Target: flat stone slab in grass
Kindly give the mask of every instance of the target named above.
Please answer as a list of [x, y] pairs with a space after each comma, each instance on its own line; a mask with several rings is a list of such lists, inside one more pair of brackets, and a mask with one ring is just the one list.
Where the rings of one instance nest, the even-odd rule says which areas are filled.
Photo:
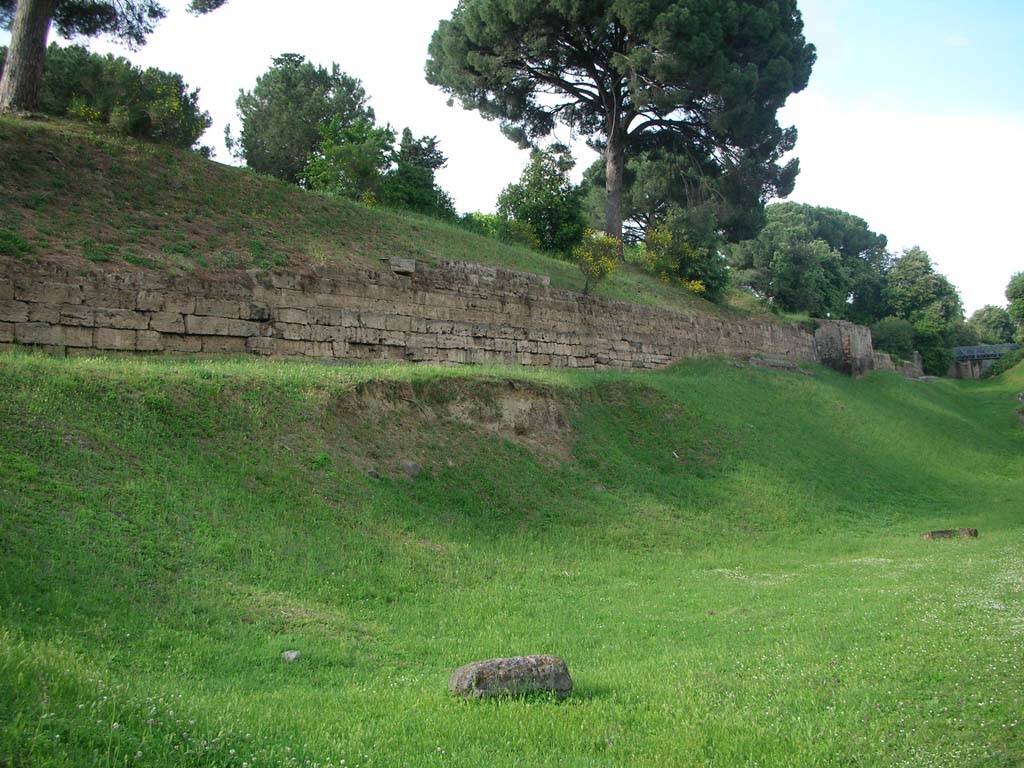
[[559, 657], [548, 655], [533, 655], [507, 658], [499, 658], [475, 662], [456, 669], [449, 680], [449, 693], [469, 699], [474, 699], [523, 695], [533, 693], [549, 693], [559, 698], [565, 698], [570, 694], [573, 684], [566, 663]]
[[954, 538], [978, 538], [978, 530], [975, 528], [961, 528], [959, 529], [950, 529], [930, 531], [922, 534], [922, 538], [926, 540], [951, 539]]

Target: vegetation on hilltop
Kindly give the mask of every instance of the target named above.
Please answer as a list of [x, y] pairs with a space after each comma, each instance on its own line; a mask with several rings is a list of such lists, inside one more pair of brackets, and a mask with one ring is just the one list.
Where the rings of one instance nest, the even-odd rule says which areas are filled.
[[[651, 375], [402, 366], [334, 367], [255, 361], [68, 359], [5, 352], [0, 363], [0, 762], [10, 766], [135, 765], [502, 766], [506, 765], [849, 766], [1016, 766], [1024, 759], [1022, 680], [1024, 433], [1014, 412], [1024, 373], [1019, 366], [1001, 381], [919, 383], [882, 373], [856, 381], [816, 368], [814, 377], [700, 361]], [[532, 652], [556, 652], [568, 660], [577, 688], [564, 704], [537, 699], [471, 704], [451, 699], [444, 684], [452, 668], [473, 659]], [[967, 525], [982, 530], [977, 541], [924, 542], [920, 531]], [[423, 466], [415, 479], [402, 472], [406, 460]], [[294, 665], [280, 661], [286, 648], [302, 652]]]
[[[379, 258], [397, 255], [432, 262], [449, 259], [479, 262], [550, 275], [553, 285], [581, 291], [586, 280], [574, 264], [467, 231], [461, 227], [411, 213], [385, 210], [310, 192], [264, 176], [205, 160], [196, 154], [161, 145], [132, 141], [82, 124], [52, 120], [29, 121], [0, 116], [0, 253], [23, 256], [50, 255], [181, 271], [201, 270], [210, 272], [279, 265], [300, 269], [307, 264], [342, 262], [379, 264]], [[637, 267], [626, 266], [594, 289], [597, 294], [644, 304], [714, 312], [716, 307], [673, 285], [666, 285]]]

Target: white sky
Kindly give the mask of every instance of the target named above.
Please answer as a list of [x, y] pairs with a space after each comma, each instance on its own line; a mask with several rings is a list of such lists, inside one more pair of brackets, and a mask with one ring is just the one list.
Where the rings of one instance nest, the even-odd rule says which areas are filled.
[[[922, 16], [877, 0], [801, 0], [808, 39], [819, 47], [819, 58], [808, 90], [792, 98], [779, 117], [784, 125], [795, 124], [801, 133], [796, 152], [802, 168], [792, 200], [843, 209], [864, 218], [875, 231], [887, 234], [892, 251], [919, 244], [960, 290], [968, 314], [985, 303], [1005, 305], [1004, 290], [1011, 274], [1024, 269], [1017, 231], [1017, 180], [1024, 178], [1024, 111], [1020, 99], [977, 87], [975, 100], [941, 90], [957, 57], [975, 53], [962, 70], [1007, 69], [1007, 62], [970, 37], [975, 28], [953, 19], [926, 29], [935, 41], [918, 37], [911, 46], [877, 32], [886, 24], [894, 30], [904, 15], [909, 28], [920, 29]], [[405, 0], [371, 3], [323, 0], [234, 0], [208, 16], [196, 18], [183, 12], [188, 0], [163, 0], [170, 13], [140, 52], [129, 52], [107, 41], [89, 41], [93, 50], [125, 54], [137, 64], [179, 72], [191, 86], [201, 88], [200, 105], [212, 114], [214, 124], [202, 142], [216, 147], [219, 160], [228, 161], [222, 140], [225, 123], [240, 130], [233, 103], [240, 88], [250, 89], [279, 53], [294, 52], [327, 67], [332, 61], [363, 82], [379, 122], [438, 137], [449, 161], [438, 180], [453, 196], [460, 211], [493, 209], [499, 190], [519, 176], [528, 156], [476, 113], [447, 107], [445, 95], [425, 82], [423, 74], [427, 45], [439, 19], [449, 16], [458, 0]], [[594, 154], [579, 144], [577, 172], [594, 160]]]

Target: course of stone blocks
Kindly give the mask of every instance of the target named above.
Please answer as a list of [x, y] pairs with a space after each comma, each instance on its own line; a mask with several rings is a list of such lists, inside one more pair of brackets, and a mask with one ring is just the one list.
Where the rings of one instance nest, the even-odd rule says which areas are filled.
[[[351, 265], [311, 268], [306, 271], [258, 270], [201, 276], [45, 259], [27, 260], [0, 257], [0, 345], [34, 345], [69, 354], [90, 350], [160, 353], [239, 354], [349, 360], [381, 359], [447, 363], [502, 363], [579, 368], [659, 368], [683, 358], [718, 356], [746, 358], [763, 356], [797, 362], [823, 360], [856, 376], [880, 364], [870, 345], [870, 332], [848, 323], [821, 322], [817, 334], [767, 318], [658, 309], [552, 288], [548, 277], [465, 262], [444, 262], [435, 266], [406, 259], [384, 259], [379, 268]], [[853, 350], [854, 363], [843, 357], [844, 350]]]

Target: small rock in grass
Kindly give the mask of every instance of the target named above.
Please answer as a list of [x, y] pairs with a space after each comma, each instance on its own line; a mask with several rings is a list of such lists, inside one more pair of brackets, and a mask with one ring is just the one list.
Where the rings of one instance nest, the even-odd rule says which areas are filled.
[[474, 699], [521, 695], [533, 693], [549, 693], [558, 698], [565, 698], [570, 694], [573, 686], [566, 663], [559, 657], [548, 655], [533, 655], [507, 658], [499, 658], [475, 662], [456, 669], [449, 680], [449, 693], [469, 699]]
[[417, 463], [412, 461], [403, 461], [401, 464], [402, 471], [409, 477], [414, 479], [420, 475], [423, 471], [423, 467]]
[[380, 473], [376, 469], [372, 469], [367, 472], [367, 475], [371, 478], [377, 480], [381, 479]]
[[298, 660], [300, 656], [300, 652], [297, 650], [287, 650], [281, 653], [281, 658], [282, 660], [289, 663], [294, 662]]
[[1024, 392], [1020, 392], [1019, 394], [1018, 392], [1017, 398], [1020, 402], [1024, 402]]
[[966, 528], [937, 530], [926, 532], [921, 535], [923, 539], [931, 541], [942, 539], [961, 538], [978, 538], [978, 530], [975, 528]]

